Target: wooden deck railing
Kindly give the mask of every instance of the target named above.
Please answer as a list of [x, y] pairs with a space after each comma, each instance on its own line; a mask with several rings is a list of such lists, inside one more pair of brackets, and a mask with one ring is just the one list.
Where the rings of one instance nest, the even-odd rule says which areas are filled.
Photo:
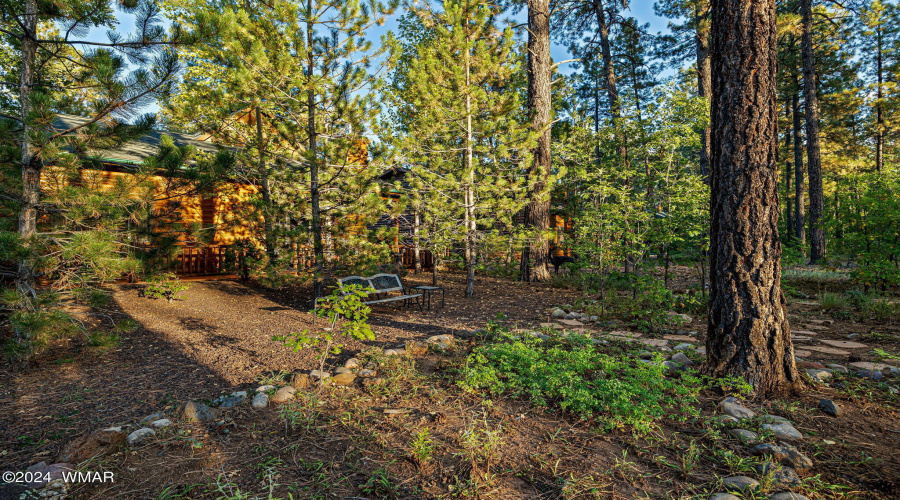
[[[415, 252], [413, 246], [402, 245], [400, 249], [401, 262], [405, 268], [415, 268]], [[431, 251], [421, 248], [419, 251], [421, 264], [423, 269], [430, 269], [434, 264], [434, 259]]]
[[[171, 268], [178, 276], [196, 276], [225, 274], [227, 245], [211, 245], [199, 247], [184, 246], [173, 259]], [[292, 265], [294, 269], [300, 271], [312, 269], [314, 265], [313, 249], [308, 245], [301, 245], [295, 244]], [[413, 268], [415, 263], [413, 246], [400, 246], [400, 258], [404, 267]], [[420, 247], [420, 259], [423, 268], [430, 269], [434, 264], [434, 259], [431, 251]]]
[[212, 245], [201, 247], [182, 247], [181, 252], [175, 257], [175, 261], [172, 268], [175, 273], [181, 276], [187, 276], [210, 275], [221, 274], [225, 272], [225, 266], [226, 246], [222, 245]]

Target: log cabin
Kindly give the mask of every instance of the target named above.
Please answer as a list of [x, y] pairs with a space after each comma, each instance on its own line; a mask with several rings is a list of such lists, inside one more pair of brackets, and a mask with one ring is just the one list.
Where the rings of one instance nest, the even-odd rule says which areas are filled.
[[[172, 212], [171, 223], [153, 228], [157, 232], [170, 232], [179, 250], [170, 263], [174, 271], [181, 275], [209, 275], [223, 272], [225, 249], [238, 240], [255, 240], [256, 236], [248, 225], [237, 216], [242, 205], [249, 202], [259, 191], [255, 184], [232, 181], [219, 184], [212, 192], [198, 192], [187, 183], [177, 182], [167, 176], [138, 174], [138, 168], [150, 157], [156, 155], [163, 135], [171, 137], [174, 144], [181, 147], [191, 146], [201, 153], [215, 154], [220, 148], [206, 136], [157, 130], [150, 130], [142, 137], [111, 149], [87, 151], [83, 158], [91, 160], [92, 168], [82, 168], [73, 177], [72, 172], [53, 166], [44, 167], [41, 174], [41, 189], [48, 193], [72, 184], [89, 187], [99, 192], [125, 188], [131, 197], [153, 200], [153, 211], [158, 214]], [[60, 114], [54, 122], [54, 128], [66, 130], [83, 125], [91, 119], [84, 117]], [[203, 227], [203, 242], [193, 236], [185, 227]]]
[[[258, 232], [261, 221], [245, 220], [244, 210], [261, 191], [255, 183], [231, 181], [217, 184], [213, 191], [199, 192], [190, 185], [162, 175], [138, 175], [138, 170], [148, 158], [157, 154], [163, 136], [169, 136], [177, 147], [190, 146], [202, 154], [214, 154], [222, 148], [221, 143], [239, 147], [241, 128], [255, 128], [257, 117], [262, 116], [265, 129], [273, 133], [275, 129], [265, 123], [265, 117], [249, 109], [235, 114], [212, 133], [186, 134], [152, 129], [142, 137], [111, 149], [87, 151], [82, 157], [90, 161], [91, 167], [80, 169], [73, 178], [71, 171], [51, 166], [42, 169], [41, 180], [42, 191], [49, 192], [74, 184], [102, 192], [131, 185], [126, 191], [136, 198], [152, 198], [154, 214], [167, 214], [167, 221], [154, 227], [155, 234], [164, 232], [176, 241], [177, 252], [168, 261], [173, 271], [182, 276], [197, 276], [221, 274], [225, 271], [225, 259], [228, 247], [238, 241], [249, 241], [253, 246], [261, 247], [261, 236]], [[348, 165], [368, 165], [368, 142], [361, 138], [351, 146], [346, 159]], [[312, 252], [308, 245], [294, 244], [294, 267], [299, 270], [312, 266]], [[61, 114], [54, 121], [54, 129], [65, 130], [84, 125], [90, 118]], [[275, 154], [285, 161], [297, 162], [298, 152], [290, 152], [282, 145]], [[392, 248], [395, 253], [401, 251], [399, 241], [395, 238]], [[388, 191], [383, 196], [398, 199], [399, 193]], [[367, 229], [364, 224], [355, 231], [362, 234]], [[202, 231], [203, 239], [195, 237]], [[331, 227], [339, 227], [335, 220]], [[352, 222], [348, 230], [354, 231]]]

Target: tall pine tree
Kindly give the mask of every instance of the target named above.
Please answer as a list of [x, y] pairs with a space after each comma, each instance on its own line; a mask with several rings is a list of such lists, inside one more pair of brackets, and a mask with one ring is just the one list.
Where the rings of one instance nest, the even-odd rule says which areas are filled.
[[426, 218], [439, 219], [443, 231], [453, 234], [462, 247], [467, 278], [465, 296], [470, 299], [475, 293], [475, 269], [480, 239], [484, 231], [511, 226], [513, 215], [524, 206], [522, 174], [528, 164], [536, 135], [521, 112], [523, 107], [519, 93], [508, 91], [521, 65], [521, 57], [515, 53], [511, 29], [500, 30], [495, 26], [496, 7], [474, 0], [454, 0], [444, 2], [442, 11], [420, 10], [417, 17], [429, 33], [428, 37], [415, 47], [416, 57], [407, 62], [405, 78], [405, 91], [398, 96], [412, 100], [398, 105], [415, 112], [408, 114], [412, 120], [405, 136], [397, 140], [398, 152], [411, 169], [415, 185], [427, 196], [423, 203]]

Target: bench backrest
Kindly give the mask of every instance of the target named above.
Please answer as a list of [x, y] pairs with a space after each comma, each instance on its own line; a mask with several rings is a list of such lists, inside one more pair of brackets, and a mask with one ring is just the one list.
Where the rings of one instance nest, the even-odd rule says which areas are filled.
[[399, 276], [395, 274], [377, 274], [370, 277], [351, 276], [340, 279], [340, 283], [346, 285], [354, 284], [373, 288], [378, 293], [397, 291], [403, 292], [403, 287]]
[[373, 287], [372, 286], [368, 278], [357, 276], [350, 276], [337, 280], [343, 285], [359, 285], [365, 288]]
[[380, 292], [403, 291], [402, 284], [398, 275], [394, 274], [377, 274], [370, 277], [369, 280], [372, 284], [373, 288]]

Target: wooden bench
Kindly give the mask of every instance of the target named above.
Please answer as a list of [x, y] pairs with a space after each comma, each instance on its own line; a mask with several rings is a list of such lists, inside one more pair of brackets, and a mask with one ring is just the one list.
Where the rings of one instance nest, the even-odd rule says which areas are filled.
[[[359, 285], [365, 288], [370, 288], [376, 291], [370, 294], [371, 299], [361, 302], [367, 305], [392, 302], [403, 301], [407, 304], [414, 302], [422, 312], [422, 305], [419, 299], [424, 295], [421, 293], [406, 293], [409, 291], [404, 288], [398, 274], [377, 274], [369, 277], [349, 276], [338, 280], [341, 285]], [[400, 292], [400, 295], [385, 295], [393, 292]], [[316, 299], [314, 310], [317, 306], [318, 299]]]

